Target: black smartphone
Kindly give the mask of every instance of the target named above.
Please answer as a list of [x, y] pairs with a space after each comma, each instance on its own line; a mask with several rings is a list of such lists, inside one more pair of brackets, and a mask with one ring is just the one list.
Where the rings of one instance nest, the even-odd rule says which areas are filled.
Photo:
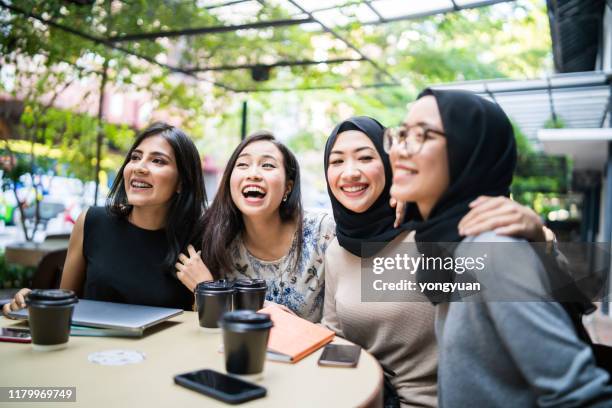
[[0, 341], [14, 342], [23, 343], [30, 343], [31, 339], [30, 332], [28, 328], [0, 328]]
[[212, 397], [227, 403], [236, 404], [266, 396], [266, 389], [255, 384], [221, 373], [208, 369], [201, 370], [177, 375], [174, 378], [175, 383], [208, 396]]
[[319, 366], [357, 367], [361, 351], [360, 347], [356, 345], [349, 345], [327, 344], [325, 347], [318, 361]]

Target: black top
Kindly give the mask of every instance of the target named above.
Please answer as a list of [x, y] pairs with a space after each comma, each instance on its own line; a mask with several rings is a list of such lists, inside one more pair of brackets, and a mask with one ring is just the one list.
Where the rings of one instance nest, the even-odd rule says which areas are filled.
[[84, 288], [84, 298], [88, 299], [124, 303], [177, 308], [192, 310], [193, 294], [174, 276], [173, 269], [164, 267], [163, 263], [168, 247], [164, 230], [151, 231], [134, 226], [126, 220], [110, 214], [102, 207], [92, 207], [87, 211], [84, 227], [83, 253], [86, 260], [86, 276]]

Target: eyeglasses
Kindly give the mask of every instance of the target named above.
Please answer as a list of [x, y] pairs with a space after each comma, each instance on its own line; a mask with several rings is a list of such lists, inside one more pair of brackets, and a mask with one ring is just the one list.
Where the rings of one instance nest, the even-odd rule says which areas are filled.
[[385, 152], [389, 153], [394, 145], [402, 145], [408, 154], [415, 155], [421, 151], [426, 140], [431, 138], [430, 133], [438, 134], [442, 136], [446, 136], [444, 132], [421, 125], [408, 126], [400, 125], [399, 127], [391, 128], [387, 128], [384, 133], [383, 140], [383, 145]]

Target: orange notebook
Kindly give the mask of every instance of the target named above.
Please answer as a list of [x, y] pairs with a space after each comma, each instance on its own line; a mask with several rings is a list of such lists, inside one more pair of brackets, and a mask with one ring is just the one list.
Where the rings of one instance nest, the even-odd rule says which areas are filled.
[[278, 307], [270, 306], [258, 311], [270, 315], [274, 325], [269, 336], [267, 359], [294, 363], [304, 358], [332, 340], [335, 336], [334, 332], [322, 326], [316, 324], [284, 311]]

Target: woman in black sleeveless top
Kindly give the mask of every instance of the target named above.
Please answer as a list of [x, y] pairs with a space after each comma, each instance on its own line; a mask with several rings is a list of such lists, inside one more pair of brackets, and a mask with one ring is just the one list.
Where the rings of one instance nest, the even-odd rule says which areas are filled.
[[[193, 295], [175, 276], [173, 266], [181, 252], [201, 239], [201, 220], [206, 204], [206, 197], [199, 154], [193, 142], [180, 130], [164, 123], [155, 123], [141, 133], [131, 147], [113, 184], [105, 207], [93, 207], [83, 212], [79, 217], [72, 232], [60, 287], [70, 289], [87, 299], [188, 309], [192, 309]], [[23, 307], [23, 296], [30, 290], [22, 289], [11, 303], [3, 308], [4, 313]]]

